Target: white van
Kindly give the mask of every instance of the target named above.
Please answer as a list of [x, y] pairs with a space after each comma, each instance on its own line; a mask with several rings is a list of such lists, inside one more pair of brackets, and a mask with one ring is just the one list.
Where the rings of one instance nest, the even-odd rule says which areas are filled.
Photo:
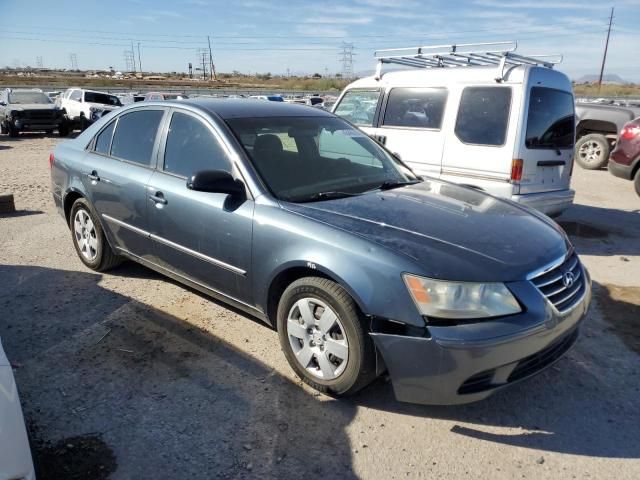
[[[572, 204], [575, 192], [570, 189], [575, 137], [574, 102], [571, 83], [567, 76], [552, 69], [554, 62], [538, 57], [526, 57], [513, 53], [517, 45], [513, 42], [502, 43], [425, 47], [377, 51], [378, 67], [375, 75], [352, 82], [342, 93], [332, 111], [357, 126], [395, 153], [417, 173], [471, 186], [537, 209], [549, 215], [557, 215]], [[403, 65], [404, 70], [382, 73], [384, 64]]]

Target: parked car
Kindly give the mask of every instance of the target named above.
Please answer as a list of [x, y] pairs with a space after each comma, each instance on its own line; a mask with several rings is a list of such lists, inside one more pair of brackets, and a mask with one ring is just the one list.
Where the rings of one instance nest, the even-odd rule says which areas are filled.
[[621, 178], [634, 181], [635, 191], [640, 197], [640, 116], [624, 126], [620, 132], [615, 148], [611, 153], [608, 164], [608, 170], [614, 175]]
[[96, 123], [74, 140], [59, 144], [50, 158], [53, 198], [69, 229], [80, 260], [91, 269], [105, 272], [127, 257], [257, 317], [277, 329], [284, 354], [297, 375], [318, 390], [338, 395], [353, 394], [388, 369], [398, 400], [435, 404], [462, 403], [482, 399], [497, 389], [533, 375], [553, 363], [574, 344], [591, 296], [590, 278], [561, 227], [542, 214], [473, 189], [434, 179], [422, 179], [377, 143], [344, 120], [324, 110], [286, 103], [199, 99], [131, 105]]
[[640, 109], [610, 105], [577, 102], [576, 107], [576, 113], [577, 123], [575, 155], [576, 162], [585, 169], [600, 169], [607, 165], [610, 153], [616, 142], [618, 134], [624, 127], [626, 123], [640, 115]]
[[[570, 187], [575, 130], [572, 85], [566, 75], [553, 69], [546, 61], [487, 51], [492, 46], [480, 44], [477, 49], [464, 52], [453, 45], [450, 52], [430, 56], [426, 48], [408, 49], [406, 54], [395, 51], [378, 51], [379, 69], [375, 75], [357, 80], [345, 88], [332, 111], [350, 121], [398, 155], [418, 173], [474, 187], [537, 209], [549, 215], [557, 215], [572, 204], [575, 193]], [[401, 71], [382, 72], [382, 66], [387, 64], [420, 67]]]
[[77, 88], [68, 88], [58, 99], [57, 104], [65, 112], [66, 120], [71, 128], [83, 130], [107, 113], [121, 107], [122, 104], [117, 96], [102, 92]]
[[277, 102], [284, 102], [284, 98], [280, 95], [252, 95], [248, 98], [252, 99], [263, 100]]
[[174, 100], [182, 100], [187, 99], [190, 97], [184, 93], [170, 92], [171, 93], [163, 92], [149, 92], [145, 94], [144, 99], [146, 101], [151, 101]]
[[11, 366], [4, 352], [0, 341], [0, 467], [0, 480], [35, 480], [35, 476], [30, 449], [18, 393]]
[[68, 135], [68, 127], [64, 120], [63, 113], [40, 89], [6, 89], [0, 93], [0, 133], [7, 133], [12, 137], [17, 137], [22, 131], [43, 131], [50, 135], [56, 129], [62, 137]]

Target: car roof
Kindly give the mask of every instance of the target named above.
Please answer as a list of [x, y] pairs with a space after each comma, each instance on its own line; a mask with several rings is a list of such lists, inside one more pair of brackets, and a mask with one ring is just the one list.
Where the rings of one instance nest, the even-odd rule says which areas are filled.
[[194, 98], [174, 103], [178, 106], [190, 105], [217, 115], [223, 119], [257, 117], [285, 117], [298, 116], [302, 117], [317, 116], [333, 116], [330, 113], [316, 108], [298, 104], [249, 99], [228, 99]]

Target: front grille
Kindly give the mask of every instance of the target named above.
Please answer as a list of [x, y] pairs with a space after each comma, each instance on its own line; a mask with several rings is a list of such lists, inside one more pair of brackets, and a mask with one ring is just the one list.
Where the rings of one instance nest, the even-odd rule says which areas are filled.
[[563, 263], [558, 266], [531, 279], [532, 282], [552, 305], [561, 313], [571, 310], [581, 299], [585, 291], [585, 277], [577, 255], [573, 252]]
[[31, 120], [50, 120], [56, 118], [56, 112], [52, 110], [29, 110], [23, 112], [23, 118]]

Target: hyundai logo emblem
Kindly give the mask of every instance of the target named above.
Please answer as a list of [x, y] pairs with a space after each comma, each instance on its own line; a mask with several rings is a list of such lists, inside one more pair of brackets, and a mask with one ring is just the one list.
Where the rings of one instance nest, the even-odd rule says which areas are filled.
[[567, 288], [570, 288], [573, 284], [575, 280], [574, 274], [572, 272], [568, 271], [569, 272], [565, 272], [562, 278], [563, 285]]

